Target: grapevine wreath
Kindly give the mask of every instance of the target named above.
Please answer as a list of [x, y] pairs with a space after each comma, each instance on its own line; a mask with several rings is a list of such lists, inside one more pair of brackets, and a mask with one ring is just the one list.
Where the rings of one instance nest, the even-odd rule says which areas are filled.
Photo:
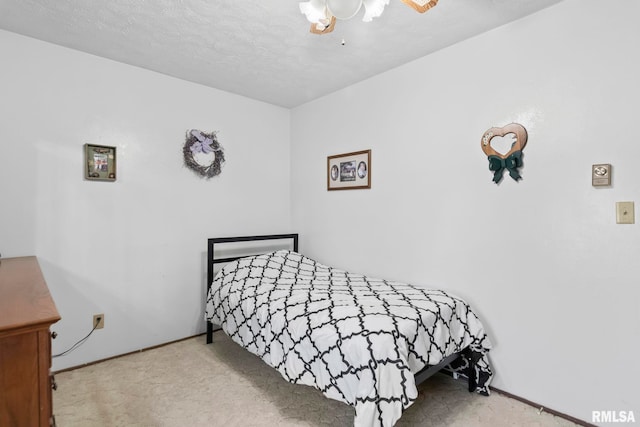
[[[208, 179], [220, 174], [222, 165], [225, 160], [223, 149], [217, 140], [216, 136], [216, 132], [207, 133], [194, 129], [187, 132], [185, 143], [183, 147], [184, 162], [186, 166], [194, 171], [200, 176]], [[199, 163], [194, 156], [199, 153], [208, 154], [213, 152], [213, 160], [206, 164]]]

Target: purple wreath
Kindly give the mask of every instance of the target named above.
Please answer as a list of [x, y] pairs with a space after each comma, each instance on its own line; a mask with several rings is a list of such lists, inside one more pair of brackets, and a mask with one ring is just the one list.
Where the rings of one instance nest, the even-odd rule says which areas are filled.
[[[183, 147], [184, 161], [186, 166], [194, 171], [199, 175], [208, 179], [220, 174], [222, 165], [225, 160], [223, 149], [217, 140], [216, 136], [216, 132], [206, 133], [195, 129], [187, 132], [185, 143]], [[203, 165], [197, 162], [193, 156], [197, 153], [214, 153], [214, 159], [209, 165]]]

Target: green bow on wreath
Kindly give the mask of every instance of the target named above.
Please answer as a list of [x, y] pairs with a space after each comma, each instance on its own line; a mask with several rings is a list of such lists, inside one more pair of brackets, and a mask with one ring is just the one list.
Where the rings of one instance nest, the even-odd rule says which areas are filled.
[[497, 184], [501, 181], [505, 170], [508, 170], [511, 177], [516, 181], [522, 178], [517, 169], [523, 165], [522, 158], [522, 151], [519, 150], [512, 153], [511, 155], [504, 159], [494, 155], [488, 156], [489, 164], [489, 169], [494, 172], [493, 181]]
[[[493, 181], [497, 184], [501, 181], [505, 170], [508, 170], [511, 177], [517, 182], [521, 177], [517, 169], [523, 165], [522, 158], [522, 151], [526, 144], [528, 137], [526, 129], [520, 124], [516, 123], [511, 123], [502, 127], [493, 127], [487, 130], [483, 135], [481, 141], [481, 147], [484, 153], [488, 156], [489, 164], [489, 169], [494, 172]], [[503, 154], [497, 151], [491, 146], [491, 142], [494, 137], [504, 137], [509, 136], [516, 139], [512, 143], [509, 151]]]

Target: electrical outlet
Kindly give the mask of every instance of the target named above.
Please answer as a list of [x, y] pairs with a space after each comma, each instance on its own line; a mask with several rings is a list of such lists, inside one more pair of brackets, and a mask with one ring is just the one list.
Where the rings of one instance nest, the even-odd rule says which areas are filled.
[[95, 314], [93, 317], [93, 327], [95, 327], [95, 329], [100, 329], [104, 328], [104, 314]]

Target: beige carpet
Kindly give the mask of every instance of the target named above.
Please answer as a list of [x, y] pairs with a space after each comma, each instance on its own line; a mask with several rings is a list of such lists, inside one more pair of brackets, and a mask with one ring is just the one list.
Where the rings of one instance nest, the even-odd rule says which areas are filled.
[[[258, 358], [230, 341], [222, 332], [215, 332], [214, 344], [206, 345], [204, 335], [151, 350], [122, 357], [74, 370], [56, 374], [58, 389], [54, 393], [54, 411], [58, 427], [123, 426], [167, 427], [230, 426], [246, 427], [257, 426], [326, 426], [337, 427], [353, 425], [353, 409], [347, 405], [327, 398], [311, 387], [290, 384]], [[419, 398], [404, 414], [396, 426], [575, 426], [575, 424], [536, 409], [493, 392], [489, 398], [466, 392], [466, 382], [438, 374], [421, 384]]]

